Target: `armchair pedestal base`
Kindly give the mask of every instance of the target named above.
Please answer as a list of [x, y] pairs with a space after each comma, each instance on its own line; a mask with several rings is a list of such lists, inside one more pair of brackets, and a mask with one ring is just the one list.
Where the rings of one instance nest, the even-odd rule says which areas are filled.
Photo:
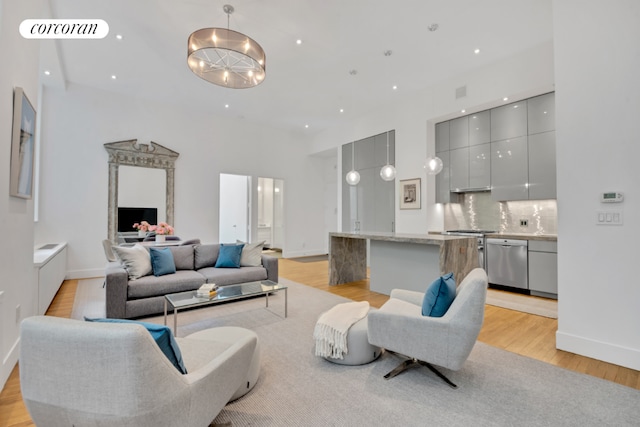
[[413, 358], [406, 360], [384, 376], [385, 379], [390, 379], [398, 375], [406, 370], [416, 367], [423, 366], [427, 367], [429, 369], [452, 388], [457, 388], [457, 385], [455, 384], [433, 366], [429, 363]]

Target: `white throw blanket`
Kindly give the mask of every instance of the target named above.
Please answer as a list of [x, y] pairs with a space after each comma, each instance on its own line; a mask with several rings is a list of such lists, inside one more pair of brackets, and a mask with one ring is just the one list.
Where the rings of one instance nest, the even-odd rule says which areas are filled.
[[347, 344], [347, 332], [351, 326], [366, 316], [369, 310], [369, 303], [365, 301], [363, 302], [353, 302], [338, 304], [320, 316], [314, 330], [314, 338], [316, 342], [316, 346], [315, 355], [323, 357], [328, 357], [336, 359], [343, 359], [343, 355], [348, 353]]

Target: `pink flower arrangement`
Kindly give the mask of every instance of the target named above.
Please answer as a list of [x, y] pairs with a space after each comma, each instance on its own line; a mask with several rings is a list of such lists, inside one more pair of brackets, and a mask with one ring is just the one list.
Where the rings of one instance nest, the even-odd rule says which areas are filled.
[[165, 222], [161, 222], [157, 225], [152, 225], [149, 227], [149, 231], [154, 232], [158, 235], [173, 235], [174, 233], [174, 229], [172, 226]]
[[133, 224], [133, 228], [139, 230], [137, 231], [147, 232], [151, 230], [152, 225], [151, 225], [146, 221], [142, 221], [139, 223], [135, 223]]

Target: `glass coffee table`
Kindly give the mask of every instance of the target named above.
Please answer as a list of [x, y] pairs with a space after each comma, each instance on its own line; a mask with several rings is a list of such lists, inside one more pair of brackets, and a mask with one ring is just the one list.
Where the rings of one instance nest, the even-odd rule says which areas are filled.
[[285, 294], [284, 317], [287, 318], [287, 287], [272, 281], [265, 280], [218, 287], [216, 295], [212, 297], [201, 297], [197, 296], [197, 291], [189, 291], [165, 295], [164, 306], [164, 325], [167, 325], [167, 317], [169, 303], [173, 308], [173, 315], [174, 325], [173, 329], [175, 337], [177, 331], [177, 315], [179, 310], [196, 307], [216, 304], [228, 301], [238, 300], [261, 295], [266, 295], [266, 307], [269, 307], [269, 294], [284, 290]]

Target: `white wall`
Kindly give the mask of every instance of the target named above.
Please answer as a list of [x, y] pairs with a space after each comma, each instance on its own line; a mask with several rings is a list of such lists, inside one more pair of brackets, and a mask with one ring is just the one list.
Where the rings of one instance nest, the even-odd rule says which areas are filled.
[[[296, 135], [247, 123], [238, 119], [222, 119], [200, 112], [69, 84], [68, 90], [46, 88], [43, 95], [44, 117], [43, 115], [42, 178], [40, 220], [36, 229], [36, 242], [54, 242], [64, 240], [69, 244], [68, 278], [103, 275], [105, 261], [100, 242], [107, 234], [107, 156], [103, 143], [136, 138], [144, 144], [152, 140], [181, 154], [176, 162], [175, 181], [175, 234], [185, 238], [198, 237], [204, 242], [218, 242], [218, 217], [219, 173], [251, 175], [256, 183], [258, 175], [283, 179], [287, 190], [285, 201], [285, 256], [320, 253], [324, 251], [322, 183], [322, 161], [307, 156], [308, 146]], [[307, 224], [321, 224], [315, 228]]]
[[0, 269], [2, 276], [0, 283], [0, 362], [0, 390], [17, 362], [19, 347], [19, 323], [16, 319], [16, 306], [21, 305], [21, 318], [35, 314], [36, 288], [33, 265], [34, 231], [33, 200], [26, 200], [9, 196], [9, 181], [12, 119], [13, 115], [13, 90], [15, 86], [22, 87], [33, 105], [38, 106], [38, 96], [39, 42], [32, 40], [25, 40], [19, 35], [18, 26], [23, 19], [47, 16], [44, 1], [19, 2], [15, 1], [0, 2], [0, 55], [2, 62], [0, 69], [0, 146], [0, 215], [0, 222], [3, 226], [3, 239], [11, 244], [3, 245], [0, 256]]
[[[558, 348], [640, 370], [640, 289], [637, 270], [639, 252], [636, 240], [640, 233], [640, 226], [636, 220], [640, 215], [639, 185], [640, 177], [637, 161], [640, 157], [640, 85], [638, 81], [640, 26], [640, 3], [636, 0], [619, 0], [604, 2], [596, 0], [555, 0], [554, 5], [557, 147], [558, 221], [559, 326], [557, 336]], [[595, 226], [596, 210], [616, 209], [623, 212], [624, 226]], [[604, 191], [621, 191], [625, 193], [625, 202], [615, 205], [599, 204], [599, 193]]]

